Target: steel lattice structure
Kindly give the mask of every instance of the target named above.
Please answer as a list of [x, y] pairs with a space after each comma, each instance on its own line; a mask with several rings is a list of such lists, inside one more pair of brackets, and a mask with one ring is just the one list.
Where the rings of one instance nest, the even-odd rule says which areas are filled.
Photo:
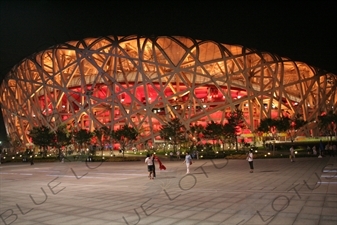
[[188, 37], [174, 36], [108, 36], [96, 38], [89, 38], [57, 45], [27, 57], [14, 67], [6, 76], [1, 85], [1, 106], [7, 134], [15, 135], [26, 143], [30, 142], [27, 134], [32, 127], [44, 125], [50, 127], [54, 130], [64, 122], [76, 128], [82, 128], [92, 130], [96, 127], [106, 126], [115, 129], [127, 123], [141, 132], [140, 142], [157, 140], [159, 136], [159, 130], [162, 124], [174, 117], [178, 117], [187, 128], [192, 124], [205, 124], [212, 120], [216, 122], [224, 122], [228, 112], [238, 107], [244, 111], [245, 121], [248, 130], [254, 131], [262, 118], [270, 117], [274, 118], [286, 113], [290, 115], [301, 113], [306, 121], [314, 121], [322, 111], [336, 110], [337, 88], [337, 76], [301, 62], [237, 45], [229, 45], [207, 40], [196, 40]]

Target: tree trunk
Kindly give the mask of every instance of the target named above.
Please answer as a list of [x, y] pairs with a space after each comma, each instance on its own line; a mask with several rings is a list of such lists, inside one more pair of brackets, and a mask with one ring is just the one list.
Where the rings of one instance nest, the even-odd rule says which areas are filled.
[[237, 152], [238, 150], [238, 142], [237, 135], [235, 135], [236, 149]]
[[61, 161], [61, 148], [60, 147], [58, 148], [59, 152], [58, 156], [60, 161]]
[[47, 156], [47, 151], [46, 146], [43, 146], [43, 157], [46, 158]]

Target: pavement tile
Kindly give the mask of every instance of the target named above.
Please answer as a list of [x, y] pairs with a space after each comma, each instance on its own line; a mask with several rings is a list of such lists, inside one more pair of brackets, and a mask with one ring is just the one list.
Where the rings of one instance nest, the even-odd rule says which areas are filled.
[[323, 207], [321, 214], [323, 215], [332, 216], [337, 215], [337, 208], [335, 207]]
[[[295, 163], [290, 163], [288, 159], [254, 159], [255, 170], [253, 174], [248, 172], [249, 167], [244, 160], [195, 160], [195, 169], [189, 176], [185, 175], [185, 168], [181, 162], [169, 161], [164, 161], [167, 171], [158, 171], [156, 180], [148, 181], [146, 173], [146, 167], [140, 162], [102, 163], [91, 163], [90, 168], [84, 163], [79, 162], [53, 163], [37, 163], [32, 167], [27, 164], [0, 164], [0, 224], [49, 225], [80, 225], [85, 224], [100, 225], [110, 224], [114, 225], [125, 224], [147, 224], [171, 225], [181, 224], [210, 225], [215, 224], [232, 225], [253, 225], [276, 224], [283, 225], [294, 224], [337, 225], [337, 183], [334, 178], [325, 179], [332, 176], [331, 169], [337, 167], [337, 158], [297, 158]], [[326, 165], [333, 166], [327, 169]]]

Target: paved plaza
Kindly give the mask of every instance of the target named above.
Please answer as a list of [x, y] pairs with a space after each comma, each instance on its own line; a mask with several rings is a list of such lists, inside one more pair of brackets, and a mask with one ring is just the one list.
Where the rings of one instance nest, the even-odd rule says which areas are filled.
[[167, 169], [163, 171], [157, 170], [157, 178], [151, 181], [147, 176], [147, 167], [143, 161], [135, 162], [73, 162], [37, 163], [32, 166], [27, 163], [9, 163], [0, 165], [0, 225], [18, 224], [31, 225], [78, 225], [133, 224], [183, 225], [202, 224], [213, 225], [217, 224], [230, 225], [255, 225], [273, 224], [286, 225], [290, 224], [313, 225], [337, 225], [337, 157], [326, 157], [322, 158], [298, 158], [293, 164], [287, 159], [254, 159], [255, 173], [249, 173], [249, 166], [246, 160], [231, 160], [223, 159], [195, 161], [191, 168], [191, 174], [185, 174], [186, 168], [182, 161], [162, 161]]

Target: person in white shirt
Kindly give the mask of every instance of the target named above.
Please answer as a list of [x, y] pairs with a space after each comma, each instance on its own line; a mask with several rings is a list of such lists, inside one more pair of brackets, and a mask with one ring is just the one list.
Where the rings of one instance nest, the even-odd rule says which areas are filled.
[[149, 179], [154, 179], [153, 176], [153, 160], [152, 156], [149, 155], [151, 154], [147, 154], [147, 156], [145, 160], [145, 162], [147, 165], [149, 176], [148, 174]]
[[250, 169], [250, 173], [253, 173], [254, 168], [253, 163], [253, 151], [251, 150], [250, 149], [247, 157], [247, 161], [249, 162]]
[[294, 155], [294, 150], [293, 146], [291, 146], [290, 150], [290, 154], [289, 158], [290, 156], [290, 161], [293, 162], [294, 162], [295, 154]]
[[313, 151], [313, 155], [317, 155], [317, 153], [316, 146], [313, 146], [312, 151]]
[[192, 159], [189, 153], [190, 152], [186, 152], [185, 159], [183, 163], [187, 164], [186, 165], [187, 172], [185, 173], [188, 174], [190, 173], [189, 168], [192, 163]]
[[179, 159], [180, 161], [180, 153], [179, 149], [176, 153], [178, 161]]

